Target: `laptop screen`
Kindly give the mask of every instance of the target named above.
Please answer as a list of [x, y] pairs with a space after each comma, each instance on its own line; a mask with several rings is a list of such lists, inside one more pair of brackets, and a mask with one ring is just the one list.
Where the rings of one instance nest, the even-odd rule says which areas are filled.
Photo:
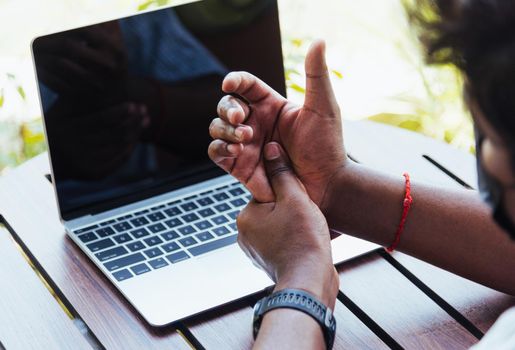
[[207, 157], [207, 149], [210, 142], [208, 127], [216, 112], [217, 103], [222, 96], [221, 85], [224, 76], [231, 70], [246, 70], [258, 76], [283, 95], [285, 90], [280, 34], [276, 0], [205, 0], [40, 37], [34, 40], [33, 52], [56, 190], [62, 218], [66, 220], [87, 214], [97, 213], [223, 174]]

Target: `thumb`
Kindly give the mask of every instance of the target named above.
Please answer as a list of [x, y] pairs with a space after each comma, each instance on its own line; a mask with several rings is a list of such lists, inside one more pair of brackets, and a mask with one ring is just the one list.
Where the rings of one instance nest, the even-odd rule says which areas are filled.
[[283, 199], [299, 191], [303, 191], [302, 187], [297, 177], [294, 173], [290, 165], [289, 159], [281, 146], [275, 142], [266, 143], [264, 150], [265, 164], [267, 175], [276, 196], [276, 201]]
[[305, 62], [306, 80], [306, 89], [304, 106], [309, 109], [318, 113], [323, 116], [334, 117], [339, 117], [338, 107], [331, 83], [325, 57], [325, 42], [322, 40], [316, 40], [310, 47], [306, 56]]

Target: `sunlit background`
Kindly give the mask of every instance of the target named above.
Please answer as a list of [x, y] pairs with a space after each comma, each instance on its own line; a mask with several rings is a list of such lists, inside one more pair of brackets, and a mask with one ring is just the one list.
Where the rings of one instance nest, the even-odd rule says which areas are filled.
[[[348, 120], [369, 119], [402, 127], [445, 141], [466, 151], [473, 151], [472, 125], [461, 101], [461, 78], [452, 66], [432, 67], [426, 65], [421, 47], [407, 19], [401, 0], [279, 0], [288, 93], [290, 98], [300, 103], [303, 99], [304, 83], [303, 59], [310, 42], [316, 38], [324, 38], [327, 42], [328, 65], [344, 118]], [[181, 4], [189, 1], [171, 0], [0, 0], [0, 142], [0, 173], [46, 150], [33, 68], [30, 55], [30, 42], [33, 37], [48, 33], [114, 18], [169, 4]]]

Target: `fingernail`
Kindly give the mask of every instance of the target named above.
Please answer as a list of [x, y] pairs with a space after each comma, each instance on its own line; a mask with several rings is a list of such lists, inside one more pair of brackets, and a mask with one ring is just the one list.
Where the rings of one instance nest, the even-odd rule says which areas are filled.
[[237, 139], [241, 140], [243, 136], [244, 130], [245, 129], [241, 127], [237, 127], [239, 128], [236, 128], [235, 133], [234, 133]]
[[277, 144], [275, 143], [270, 143], [266, 145], [265, 152], [265, 158], [268, 160], [273, 160], [279, 158], [280, 154], [280, 152]]
[[231, 123], [235, 123], [236, 122], [235, 120], [236, 116], [235, 118], [236, 109], [232, 108], [227, 111], [227, 117]]
[[232, 154], [236, 154], [239, 150], [240, 148], [239, 144], [231, 144], [227, 146], [227, 150]]

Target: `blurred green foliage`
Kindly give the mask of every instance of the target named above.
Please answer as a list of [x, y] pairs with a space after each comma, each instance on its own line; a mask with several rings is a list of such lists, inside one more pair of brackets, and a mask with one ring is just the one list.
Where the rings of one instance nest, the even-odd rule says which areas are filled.
[[[416, 97], [408, 92], [391, 98], [408, 106], [403, 113], [384, 112], [370, 116], [367, 119], [408, 129], [446, 142], [465, 150], [474, 152], [473, 129], [467, 109], [463, 104], [461, 95], [463, 80], [458, 70], [452, 66], [431, 67], [425, 64], [423, 50], [418, 37], [424, 29], [413, 22], [407, 34], [412, 45], [416, 45], [421, 54], [414, 57], [412, 52], [407, 52], [406, 43], [394, 43], [400, 51], [403, 62], [398, 63], [411, 65], [419, 76], [424, 89], [423, 96]], [[46, 146], [41, 118], [20, 123], [8, 118], [0, 119], [0, 174], [3, 168], [16, 166], [26, 160], [45, 151]], [[303, 72], [302, 68], [306, 50], [313, 38], [296, 38], [291, 36], [283, 39], [283, 48], [286, 82], [289, 96], [297, 94], [302, 99], [305, 92]], [[6, 86], [0, 86], [0, 113], [7, 108], [14, 98], [26, 103], [26, 93], [13, 74], [7, 73]], [[139, 11], [171, 4], [175, 0], [145, 0], [136, 5]], [[345, 79], [345, 74], [329, 66], [333, 79]], [[434, 20], [435, 13], [429, 8], [423, 8], [423, 16], [430, 20]], [[405, 6], [412, 6], [415, 0], [402, 0]]]

